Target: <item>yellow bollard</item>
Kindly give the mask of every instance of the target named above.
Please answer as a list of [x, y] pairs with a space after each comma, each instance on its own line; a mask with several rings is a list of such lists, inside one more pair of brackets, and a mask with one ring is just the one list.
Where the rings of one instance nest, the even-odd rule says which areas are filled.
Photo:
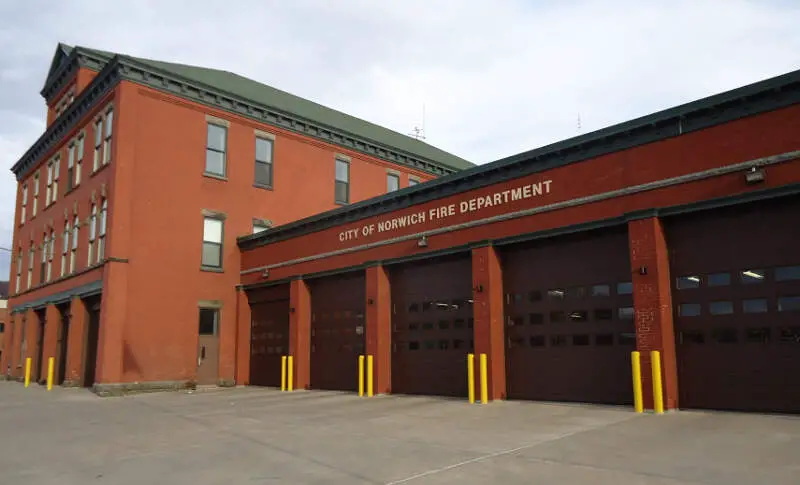
[[54, 371], [54, 358], [50, 356], [48, 363], [47, 387], [48, 391], [52, 390], [53, 385]]
[[480, 354], [480, 371], [481, 401], [484, 404], [488, 403], [488, 384], [487, 361], [487, 354]]
[[287, 389], [286, 372], [287, 374], [287, 356], [283, 355], [281, 358], [281, 391], [286, 391]]
[[651, 351], [652, 380], [653, 384], [653, 392], [654, 410], [656, 414], [664, 414], [663, 398], [660, 353], [657, 351]]
[[364, 355], [358, 355], [358, 393], [359, 397], [363, 397], [364, 393], [364, 359], [365, 361]]
[[640, 352], [634, 351], [632, 354], [632, 372], [633, 384], [634, 408], [636, 413], [643, 413], [642, 387], [640, 357]]
[[287, 390], [289, 391], [293, 391], [293, 356], [289, 355], [288, 358], [288, 368], [287, 375], [288, 373], [287, 384]]
[[367, 397], [373, 397], [373, 356], [368, 354], [367, 359]]
[[26, 388], [29, 387], [30, 383], [31, 365], [31, 358], [27, 357], [25, 363], [25, 384], [24, 384]]
[[470, 353], [467, 356], [467, 362], [468, 384], [468, 395], [469, 403], [472, 404], [475, 402], [475, 393], [474, 370], [474, 354]]

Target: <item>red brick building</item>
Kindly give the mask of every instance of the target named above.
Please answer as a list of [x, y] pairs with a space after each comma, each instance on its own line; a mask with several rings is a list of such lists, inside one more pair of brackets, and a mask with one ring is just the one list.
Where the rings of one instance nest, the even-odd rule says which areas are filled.
[[58, 44], [42, 93], [47, 103], [47, 130], [12, 168], [18, 181], [7, 338], [9, 351], [3, 353], [1, 368], [13, 378], [21, 379], [26, 356], [32, 359], [34, 380], [45, 379], [47, 358], [55, 357], [58, 384], [92, 386], [102, 393], [120, 387], [176, 387], [190, 383], [231, 385], [235, 380], [236, 312], [240, 262], [235, 238], [472, 167], [471, 163], [412, 138], [225, 71], [170, 63]]
[[8, 319], [7, 305], [8, 303], [8, 282], [0, 281], [0, 360], [2, 359], [2, 355], [5, 350], [5, 330]]
[[358, 355], [373, 355], [375, 392], [467, 396], [466, 355], [487, 354], [488, 399], [522, 399], [631, 404], [631, 351], [642, 351], [645, 407], [653, 407], [649, 350], [661, 351], [665, 407], [800, 412], [800, 283], [800, 70], [438, 179], [434, 181], [240, 238], [243, 292], [239, 293], [236, 379], [239, 384], [280, 385], [281, 355], [292, 355], [295, 388], [356, 390]]

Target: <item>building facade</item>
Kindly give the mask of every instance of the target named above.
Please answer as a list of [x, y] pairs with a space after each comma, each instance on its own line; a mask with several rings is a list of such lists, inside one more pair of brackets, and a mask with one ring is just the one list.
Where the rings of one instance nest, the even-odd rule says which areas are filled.
[[471, 163], [425, 143], [228, 72], [138, 58], [59, 43], [42, 94], [48, 103], [47, 130], [12, 168], [19, 182], [13, 248], [8, 348], [2, 358], [3, 374], [20, 380], [26, 358], [32, 358], [33, 380], [44, 380], [47, 359], [55, 357], [58, 384], [93, 386], [99, 392], [138, 386], [166, 388], [198, 384], [232, 385], [235, 375], [236, 311], [240, 261], [235, 238], [472, 167]]
[[242, 290], [238, 307], [237, 383], [279, 386], [281, 355], [292, 355], [294, 387], [349, 390], [358, 388], [358, 355], [374, 356], [374, 392], [467, 396], [467, 353], [487, 355], [488, 399], [521, 399], [623, 404], [633, 403], [631, 352], [641, 351], [645, 407], [653, 409], [650, 350], [660, 351], [665, 407], [800, 412], [800, 389], [793, 380], [800, 369], [800, 77], [797, 71], [366, 201], [240, 238]]
[[5, 350], [5, 335], [6, 325], [8, 321], [8, 313], [7, 309], [8, 299], [8, 282], [0, 281], [0, 361], [2, 361], [2, 355]]

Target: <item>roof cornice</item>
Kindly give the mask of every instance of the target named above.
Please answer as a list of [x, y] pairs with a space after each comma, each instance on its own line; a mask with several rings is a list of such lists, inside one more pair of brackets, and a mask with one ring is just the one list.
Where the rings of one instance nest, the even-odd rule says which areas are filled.
[[87, 68], [98, 72], [102, 70], [108, 61], [107, 59], [85, 51], [79, 47], [75, 47], [69, 55], [67, 59], [46, 81], [45, 85], [40, 93], [49, 104], [57, 94], [61, 92], [65, 85], [72, 81], [79, 68]]
[[268, 229], [257, 234], [237, 237], [237, 244], [242, 249], [247, 250], [398, 210], [460, 193], [503, 182], [642, 145], [678, 136], [736, 120], [800, 103], [800, 69], [786, 74], [672, 108], [583, 135], [465, 170], [421, 184]]

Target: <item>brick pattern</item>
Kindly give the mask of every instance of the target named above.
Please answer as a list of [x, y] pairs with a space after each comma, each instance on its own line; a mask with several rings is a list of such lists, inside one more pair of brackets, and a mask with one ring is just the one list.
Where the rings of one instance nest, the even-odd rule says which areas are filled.
[[474, 333], [476, 363], [476, 398], [480, 397], [480, 354], [487, 353], [488, 400], [502, 399], [506, 397], [505, 349], [503, 287], [502, 267], [494, 247], [485, 246], [472, 250]]
[[383, 266], [378, 265], [366, 268], [366, 350], [368, 355], [373, 355], [374, 365], [373, 374], [374, 394], [383, 394], [391, 392], [392, 334], [392, 321], [391, 284], [387, 272]]
[[311, 297], [307, 283], [301, 279], [294, 279], [290, 285], [290, 348], [293, 359], [293, 377], [295, 389], [310, 389], [310, 341], [311, 319]]

